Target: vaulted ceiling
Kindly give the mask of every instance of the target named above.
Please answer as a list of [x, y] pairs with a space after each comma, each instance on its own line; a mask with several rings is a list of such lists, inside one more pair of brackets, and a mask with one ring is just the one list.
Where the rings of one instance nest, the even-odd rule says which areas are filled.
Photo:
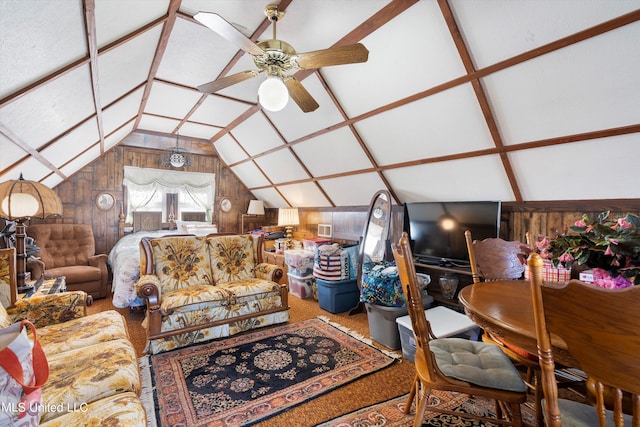
[[252, 59], [235, 45], [192, 18], [199, 11], [217, 12], [254, 41], [270, 40], [272, 33], [264, 9], [269, 0], [0, 0], [0, 182], [23, 175], [53, 187], [118, 144], [139, 133], [177, 135], [207, 141], [255, 197], [272, 206], [320, 207], [366, 205], [376, 190], [388, 188], [397, 203], [433, 200], [484, 200], [521, 201], [640, 198], [640, 0], [473, 0], [282, 0], [279, 7], [287, 12], [277, 27], [277, 37], [304, 52], [362, 42], [369, 51], [368, 62], [298, 71], [296, 77], [321, 106], [306, 114], [292, 101], [280, 113], [261, 110], [256, 94], [264, 74], [209, 95], [199, 92], [196, 86], [241, 71], [255, 69]]

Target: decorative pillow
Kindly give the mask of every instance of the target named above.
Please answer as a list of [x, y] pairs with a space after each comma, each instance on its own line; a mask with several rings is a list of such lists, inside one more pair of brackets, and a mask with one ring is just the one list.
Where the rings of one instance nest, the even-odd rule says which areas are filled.
[[402, 307], [406, 306], [406, 300], [402, 292], [402, 287], [399, 280], [397, 268], [395, 262], [383, 261], [377, 262], [365, 262], [362, 267], [363, 273], [361, 288], [361, 302], [394, 307]]
[[255, 262], [252, 237], [249, 235], [239, 235], [237, 236], [216, 236], [208, 238], [209, 247], [213, 277], [215, 283], [226, 283], [238, 280], [250, 279], [255, 277]]
[[213, 281], [206, 238], [202, 237], [186, 237], [168, 237], [151, 240], [150, 243], [153, 253], [155, 272], [161, 284], [161, 293], [184, 288], [197, 284], [206, 284], [213, 285]]

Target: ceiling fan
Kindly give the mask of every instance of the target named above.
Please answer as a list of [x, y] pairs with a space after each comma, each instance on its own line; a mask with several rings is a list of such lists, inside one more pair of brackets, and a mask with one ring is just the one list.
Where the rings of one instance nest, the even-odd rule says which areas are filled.
[[276, 38], [276, 24], [284, 17], [285, 12], [278, 9], [278, 4], [269, 4], [263, 12], [272, 23], [273, 33], [272, 39], [256, 43], [248, 38], [218, 14], [206, 12], [199, 12], [194, 15], [195, 19], [228, 40], [238, 45], [240, 49], [253, 56], [253, 60], [258, 70], [249, 70], [226, 76], [197, 87], [201, 92], [212, 93], [257, 76], [265, 71], [267, 79], [261, 84], [258, 93], [259, 102], [267, 110], [278, 111], [285, 107], [290, 96], [303, 112], [312, 112], [320, 106], [299, 81], [290, 72], [300, 69], [310, 69], [345, 64], [367, 62], [369, 51], [360, 43], [303, 53], [297, 53], [291, 45]]

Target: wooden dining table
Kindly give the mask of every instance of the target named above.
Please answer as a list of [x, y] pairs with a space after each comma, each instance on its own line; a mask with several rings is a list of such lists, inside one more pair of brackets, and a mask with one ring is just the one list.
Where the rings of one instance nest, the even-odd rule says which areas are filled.
[[[532, 354], [538, 355], [532, 300], [529, 281], [521, 280], [508, 280], [506, 281], [490, 281], [477, 283], [463, 288], [459, 294], [459, 301], [463, 306], [466, 313], [476, 324], [493, 335], [523, 349]], [[578, 367], [577, 361], [567, 352], [566, 343], [557, 337], [551, 336], [554, 355], [556, 362], [568, 367]]]

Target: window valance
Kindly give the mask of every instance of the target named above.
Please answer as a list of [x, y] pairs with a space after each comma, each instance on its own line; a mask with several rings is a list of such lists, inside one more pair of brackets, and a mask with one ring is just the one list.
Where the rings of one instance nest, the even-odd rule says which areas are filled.
[[124, 166], [124, 174], [123, 185], [127, 187], [128, 200], [127, 207], [127, 222], [131, 222], [133, 213], [147, 204], [158, 191], [163, 194], [184, 192], [190, 196], [196, 204], [206, 210], [208, 219], [210, 219], [211, 210], [214, 203], [215, 185], [215, 174], [194, 172], [185, 172], [169, 170]]

